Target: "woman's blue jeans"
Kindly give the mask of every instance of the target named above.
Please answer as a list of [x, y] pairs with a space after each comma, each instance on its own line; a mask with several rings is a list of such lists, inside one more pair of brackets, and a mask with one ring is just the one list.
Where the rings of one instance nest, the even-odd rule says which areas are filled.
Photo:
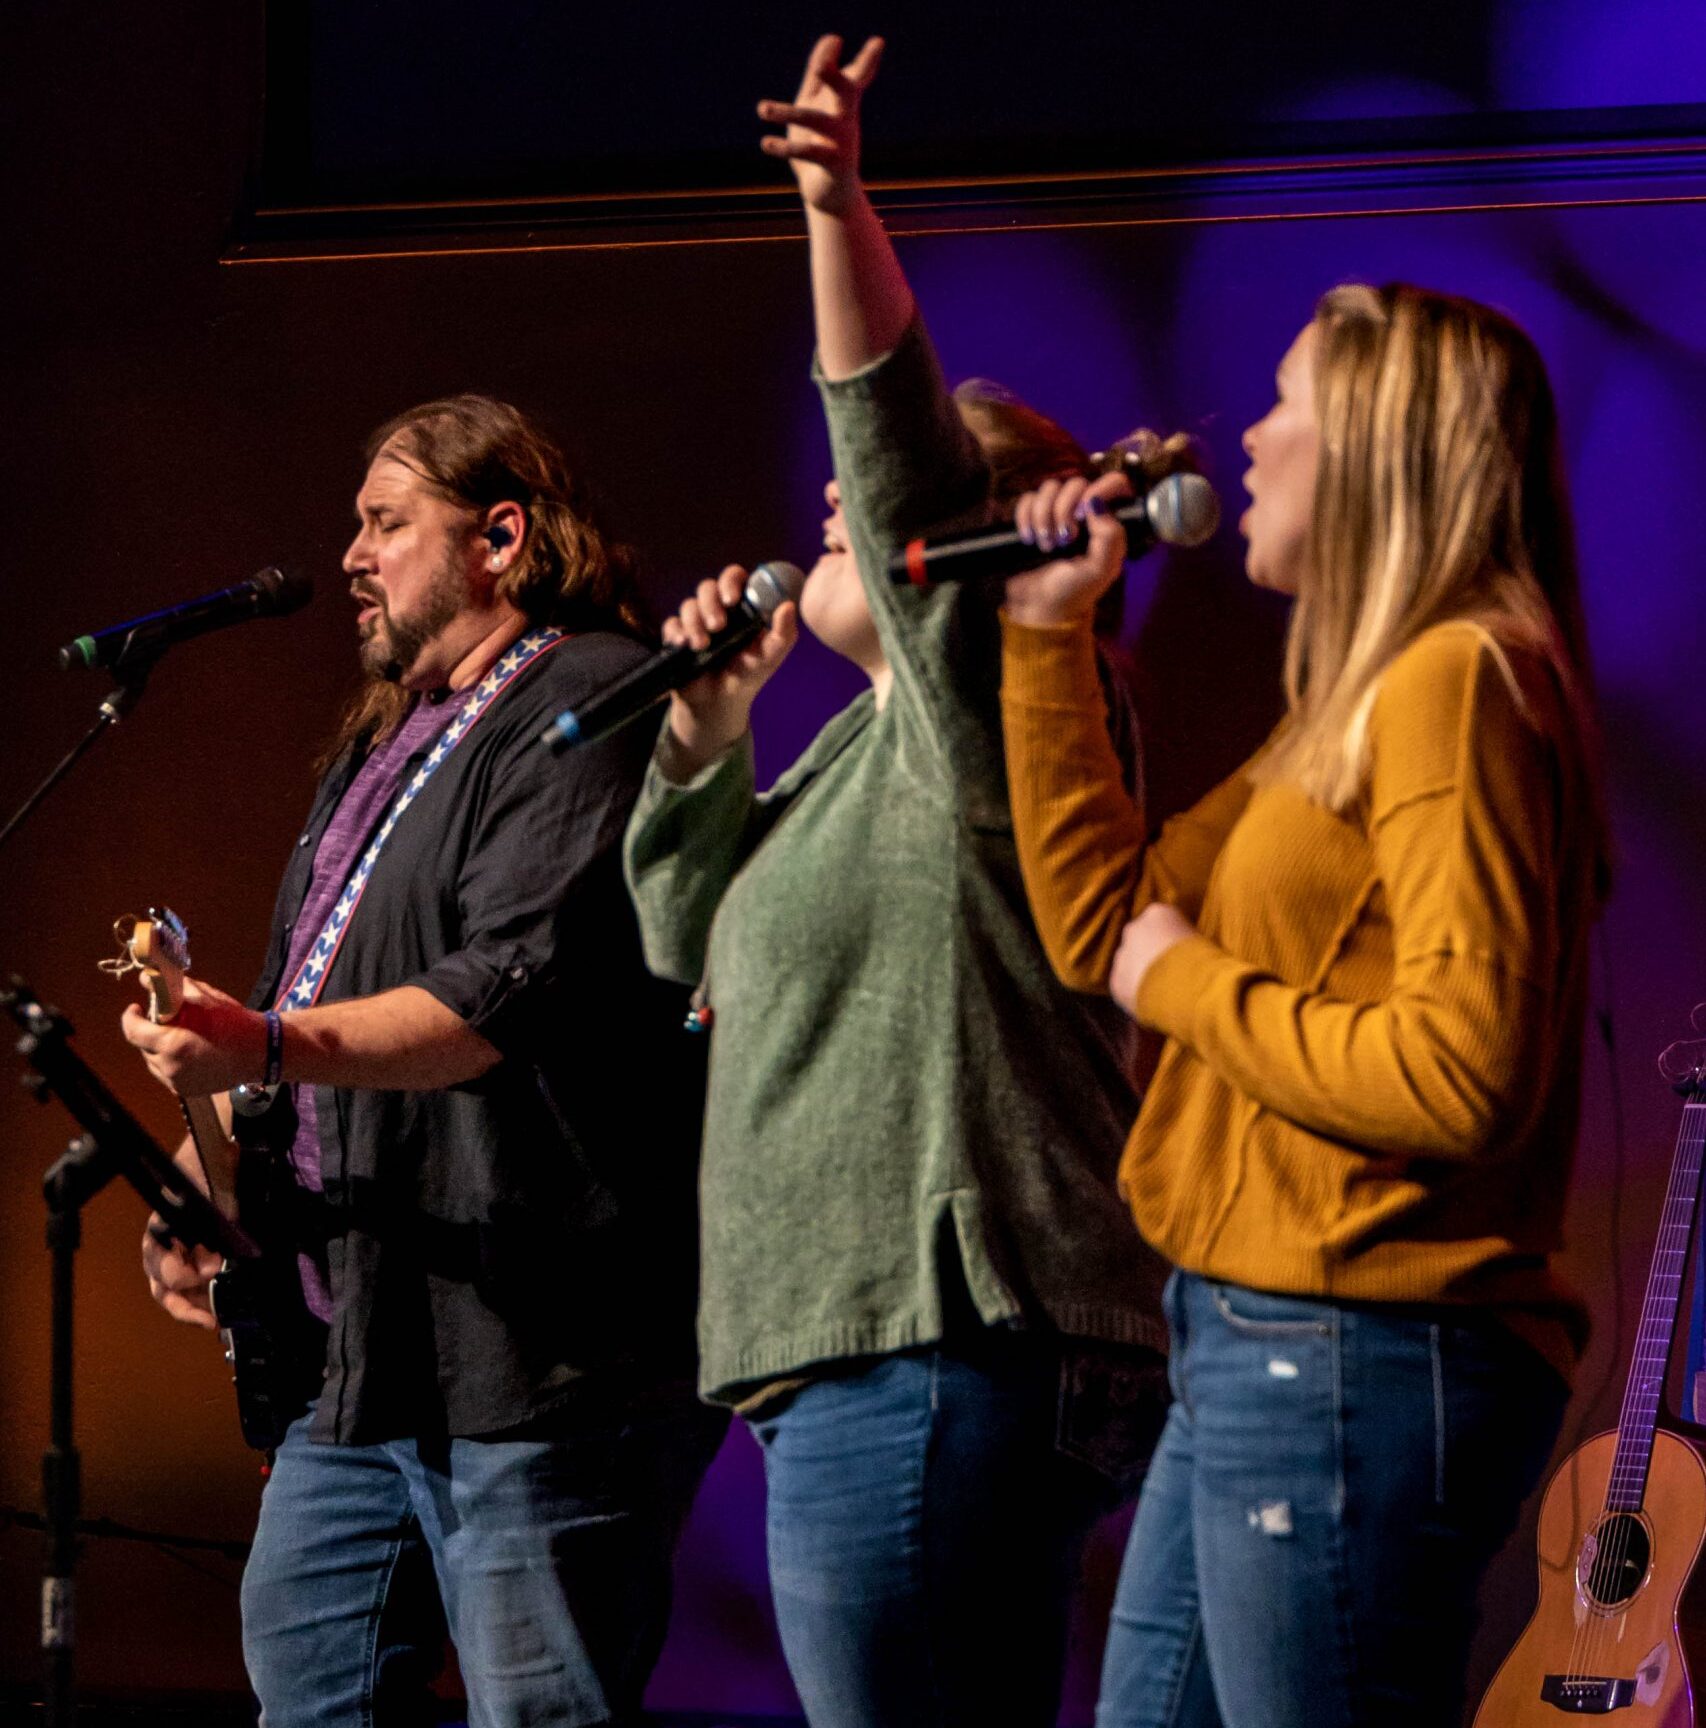
[[1167, 1293], [1174, 1403], [1143, 1490], [1119, 1582], [1105, 1656], [1097, 1728], [1446, 1728], [1458, 1722], [1478, 1582], [1539, 1476], [1557, 1435], [1568, 1391], [1557, 1372], [1495, 1320], [1466, 1310], [1381, 1308], [1275, 1296], [1176, 1272]]
[[984, 1338], [878, 1358], [809, 1382], [778, 1413], [753, 1423], [766, 1459], [768, 1568], [785, 1657], [812, 1728], [1054, 1728], [1062, 1679], [1069, 1609], [1085, 1537], [1097, 1518], [1131, 1495], [1155, 1438], [1165, 1397], [1163, 1369], [1155, 1355], [990, 1331]]
[[306, 1438], [311, 1414], [294, 1423], [276, 1455], [242, 1589], [244, 1653], [266, 1728], [392, 1728], [435, 1721], [427, 1688], [441, 1666], [447, 1621], [467, 1685], [470, 1728], [555, 1724], [568, 1728], [636, 1721], [641, 1693], [663, 1643], [670, 1599], [673, 1545], [727, 1422], [685, 1395], [656, 1411], [552, 1420], [550, 1432], [512, 1438], [390, 1442], [365, 1446], [321, 1445]]

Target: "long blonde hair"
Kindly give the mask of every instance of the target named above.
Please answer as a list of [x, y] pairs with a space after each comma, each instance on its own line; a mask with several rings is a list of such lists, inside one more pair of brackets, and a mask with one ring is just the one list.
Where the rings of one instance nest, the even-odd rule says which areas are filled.
[[1343, 812], [1361, 795], [1368, 769], [1369, 720], [1383, 670], [1423, 631], [1446, 620], [1467, 619], [1483, 624], [1495, 645], [1528, 648], [1552, 664], [1572, 722], [1592, 813], [1601, 887], [1609, 884], [1598, 723], [1552, 390], [1538, 350], [1514, 322], [1480, 304], [1406, 285], [1344, 285], [1325, 294], [1315, 310], [1314, 390], [1320, 442], [1308, 568], [1292, 617], [1284, 661], [1289, 720], [1257, 771], [1263, 781], [1291, 780], [1326, 808]]

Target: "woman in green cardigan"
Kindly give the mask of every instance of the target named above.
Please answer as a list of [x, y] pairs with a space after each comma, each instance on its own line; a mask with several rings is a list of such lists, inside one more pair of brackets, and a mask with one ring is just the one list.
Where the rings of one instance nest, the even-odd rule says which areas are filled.
[[[1160, 1416], [1160, 1263], [1136, 1238], [1112, 1182], [1134, 1096], [1129, 1026], [1117, 1006], [1078, 998], [1054, 982], [1024, 902], [1001, 758], [995, 608], [989, 595], [962, 586], [897, 591], [884, 571], [892, 547], [942, 522], [988, 518], [992, 466], [944, 385], [909, 289], [858, 178], [858, 100], [877, 69], [876, 41], [842, 69], [835, 37], [815, 47], [796, 103], [759, 107], [787, 130], [764, 145], [793, 164], [807, 210], [821, 390], [835, 455], [824, 551], [801, 596], [803, 621], [871, 680], [765, 795], [756, 794], [748, 719], [753, 699], [795, 639], [792, 606], [742, 658], [675, 697], [627, 837], [627, 868], [653, 969], [701, 984], [715, 1016], [702, 1174], [701, 1390], [746, 1414], [766, 1453], [770, 1574], [785, 1652], [813, 1728], [1051, 1727], [1058, 1706], [1068, 1603], [1088, 1526], [1133, 1486]], [[741, 589], [733, 569], [686, 602], [667, 634], [701, 645]], [[1084, 467], [1052, 456], [1037, 416], [1033, 439], [1046, 473]]]

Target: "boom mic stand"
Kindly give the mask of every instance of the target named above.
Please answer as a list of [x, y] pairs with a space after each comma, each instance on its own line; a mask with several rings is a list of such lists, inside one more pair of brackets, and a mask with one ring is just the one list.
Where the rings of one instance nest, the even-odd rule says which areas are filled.
[[[54, 1728], [72, 1728], [74, 1716], [75, 1572], [81, 1462], [73, 1440], [73, 1334], [75, 1253], [81, 1239], [81, 1208], [116, 1176], [124, 1177], [162, 1219], [161, 1233], [189, 1245], [207, 1245], [229, 1256], [252, 1257], [258, 1250], [252, 1239], [218, 1213], [68, 1045], [72, 1029], [62, 1015], [42, 1005], [16, 975], [0, 1003], [23, 1030], [18, 1049], [35, 1071], [24, 1080], [40, 1099], [55, 1095], [85, 1128], [43, 1178], [48, 1211], [46, 1234], [52, 1260], [50, 1443], [42, 1464], [49, 1557], [42, 1587], [41, 1647], [44, 1651], [46, 1719]], [[139, 628], [151, 621], [143, 618], [108, 669], [116, 680], [91, 727], [0, 829], [2, 848], [98, 739], [137, 706], [156, 663], [171, 644], [166, 633]]]

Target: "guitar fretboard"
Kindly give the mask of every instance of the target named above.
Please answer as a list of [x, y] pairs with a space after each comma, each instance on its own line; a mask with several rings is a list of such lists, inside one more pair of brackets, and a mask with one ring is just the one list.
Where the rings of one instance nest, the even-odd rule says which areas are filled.
[[1606, 1511], [1634, 1512], [1642, 1508], [1656, 1426], [1687, 1266], [1700, 1190], [1703, 1155], [1706, 1145], [1706, 1100], [1690, 1096], [1685, 1104], [1621, 1413], [1617, 1445], [1606, 1493]]

